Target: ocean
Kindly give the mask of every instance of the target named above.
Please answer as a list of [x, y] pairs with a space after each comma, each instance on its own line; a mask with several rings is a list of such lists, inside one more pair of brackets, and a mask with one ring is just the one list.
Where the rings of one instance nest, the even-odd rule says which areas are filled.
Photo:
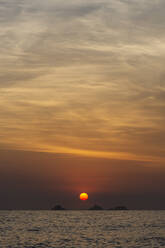
[[126, 247], [135, 248], [154, 248], [165, 247], [165, 211], [0, 211], [0, 248], [95, 248], [93, 247], [102, 248], [128, 248]]

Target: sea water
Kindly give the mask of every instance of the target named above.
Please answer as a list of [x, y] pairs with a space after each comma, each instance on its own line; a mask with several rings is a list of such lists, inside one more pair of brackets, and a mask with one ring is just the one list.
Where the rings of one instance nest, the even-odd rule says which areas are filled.
[[78, 248], [90, 248], [94, 247], [107, 248], [125, 248], [129, 247], [134, 248], [150, 248], [165, 247], [165, 211], [0, 211], [0, 248]]

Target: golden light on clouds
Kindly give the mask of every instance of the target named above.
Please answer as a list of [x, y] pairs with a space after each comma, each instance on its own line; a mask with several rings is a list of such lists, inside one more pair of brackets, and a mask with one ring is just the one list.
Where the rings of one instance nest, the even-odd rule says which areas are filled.
[[[21, 2], [15, 0], [12, 5], [9, 1], [1, 4], [2, 19], [0, 26], [2, 35], [1, 40], [0, 114], [1, 142], [1, 147], [16, 149], [80, 155], [93, 157], [143, 161], [164, 161], [164, 109], [165, 105], [164, 98], [165, 94], [164, 79], [164, 58], [165, 54], [164, 37], [162, 30], [162, 20], [164, 16], [161, 10], [165, 6], [162, 1], [153, 2], [146, 0], [142, 2], [136, 1], [91, 1], [66, 2], [62, 1], [35, 1]], [[156, 6], [158, 13], [153, 10]]]
[[165, 156], [165, 86], [164, 82], [165, 38], [165, 0], [126, 0], [66, 0], [3, 0], [0, 4], [0, 189], [1, 209], [23, 206], [29, 208], [45, 206], [45, 209], [50, 209], [49, 203], [56, 201], [81, 207], [81, 202], [78, 198], [79, 193], [84, 191], [90, 194], [89, 204], [94, 201], [107, 204], [107, 210], [113, 201], [117, 204], [125, 201], [141, 208], [141, 201], [147, 209], [150, 204], [156, 208], [164, 206], [162, 201], [164, 194]]

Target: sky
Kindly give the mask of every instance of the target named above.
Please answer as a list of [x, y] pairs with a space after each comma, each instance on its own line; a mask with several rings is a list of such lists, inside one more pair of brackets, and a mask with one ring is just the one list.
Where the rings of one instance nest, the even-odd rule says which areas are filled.
[[[108, 208], [118, 205], [125, 205], [132, 209], [165, 209], [165, 124], [165, 74], [164, 70], [165, 56], [165, 0], [67, 0], [0, 0], [0, 200], [0, 209], [49, 209], [58, 202], [67, 208], [79, 209], [88, 207], [96, 203]], [[79, 194], [84, 191], [89, 193], [89, 200], [84, 204], [78, 198]]]

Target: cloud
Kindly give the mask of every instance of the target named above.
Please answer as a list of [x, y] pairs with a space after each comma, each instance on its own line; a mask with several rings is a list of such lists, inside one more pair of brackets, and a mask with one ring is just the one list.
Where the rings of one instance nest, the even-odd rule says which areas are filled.
[[81, 0], [73, 1], [23, 1], [15, 0], [11, 1], [1, 1], [0, 14], [2, 12], [0, 24], [1, 33], [0, 46], [1, 57], [0, 66], [0, 91], [1, 141], [5, 146], [20, 147], [20, 143], [24, 144], [24, 149], [38, 150], [41, 143], [46, 150], [50, 147], [64, 148], [69, 151], [97, 151], [106, 154], [112, 151], [114, 155], [124, 153], [134, 157], [155, 157], [162, 160], [164, 148], [163, 138], [164, 134], [164, 67], [164, 26], [164, 1], [153, 2], [146, 0], [142, 1], [96, 0], [90, 2]]

